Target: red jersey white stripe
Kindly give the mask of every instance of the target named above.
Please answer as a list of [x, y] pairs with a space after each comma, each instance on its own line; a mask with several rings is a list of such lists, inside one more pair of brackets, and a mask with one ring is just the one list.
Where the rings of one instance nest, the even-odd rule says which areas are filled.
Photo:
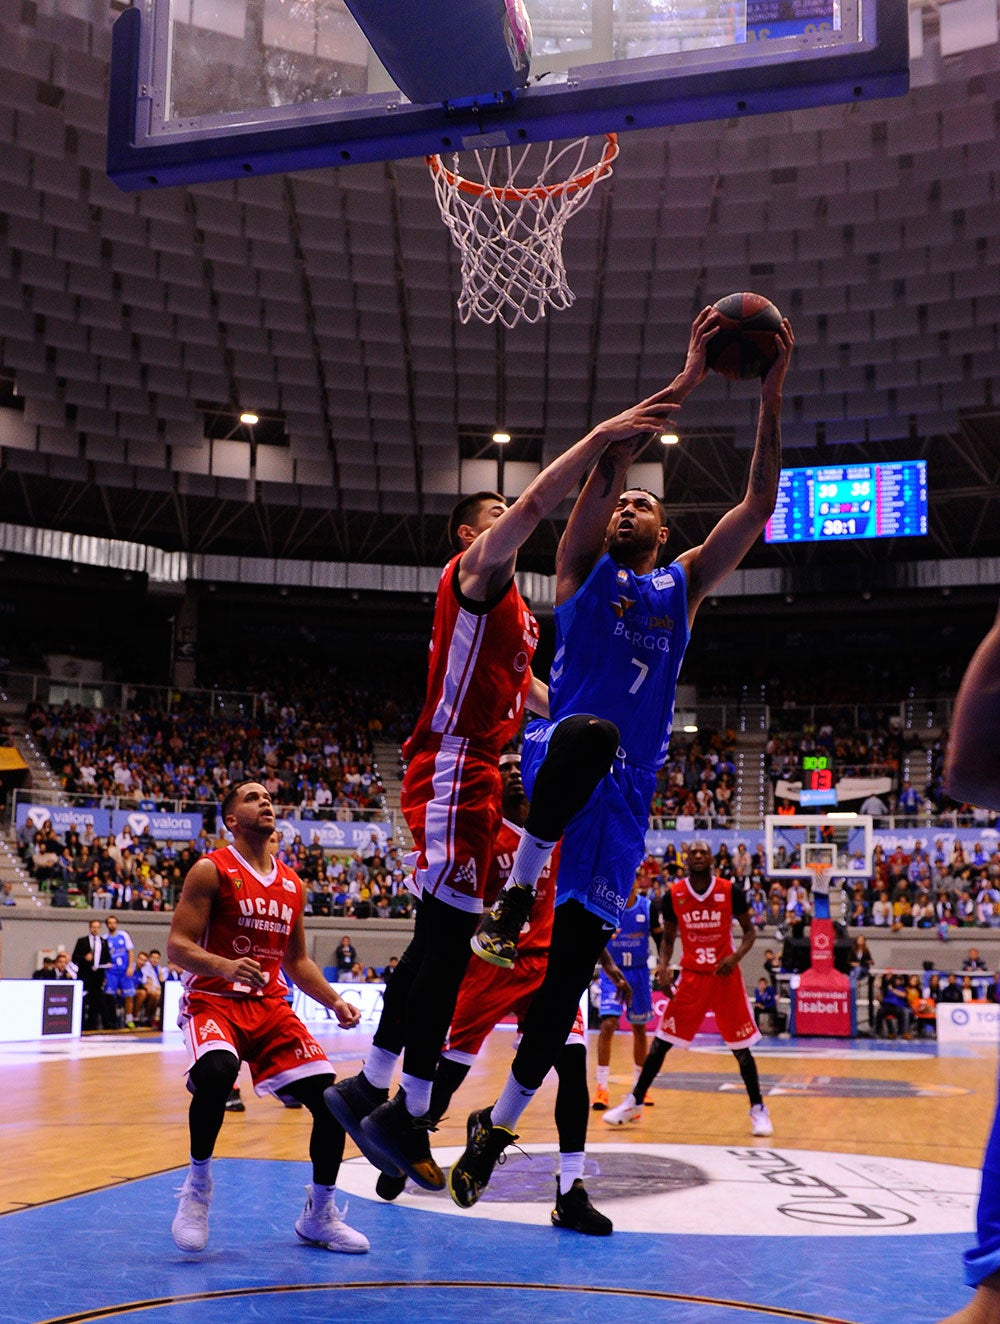
[[407, 760], [437, 737], [454, 737], [468, 741], [478, 752], [498, 755], [520, 728], [530, 677], [530, 666], [538, 641], [538, 624], [512, 581], [496, 601], [483, 605], [463, 598], [458, 587], [458, 555], [446, 565], [439, 581], [430, 646], [430, 662], [425, 703], [413, 733], [402, 751]]

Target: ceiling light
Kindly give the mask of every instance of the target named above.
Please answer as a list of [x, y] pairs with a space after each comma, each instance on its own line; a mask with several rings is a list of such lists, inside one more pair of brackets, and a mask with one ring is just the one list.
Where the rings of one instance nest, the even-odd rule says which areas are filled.
[[699, 729], [697, 724], [690, 723], [683, 725], [683, 732], [692, 734], [697, 733]]
[[496, 443], [502, 445], [509, 443], [511, 441], [511, 437], [509, 433], [502, 431], [495, 431], [491, 439]]
[[240, 423], [249, 426], [256, 425], [259, 421], [259, 415], [250, 411], [245, 411], [240, 414], [239, 419]]
[[661, 433], [660, 440], [663, 445], [675, 445], [679, 443], [679, 436], [674, 433]]

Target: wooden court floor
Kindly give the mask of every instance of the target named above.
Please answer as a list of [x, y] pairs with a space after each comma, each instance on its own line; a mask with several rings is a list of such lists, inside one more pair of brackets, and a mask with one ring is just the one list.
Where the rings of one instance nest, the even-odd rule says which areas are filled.
[[[266, 1324], [328, 1324], [331, 1318], [464, 1324], [482, 1311], [538, 1324], [603, 1324], [623, 1316], [640, 1324], [933, 1324], [966, 1304], [960, 1257], [972, 1242], [980, 1159], [993, 1108], [998, 1055], [916, 1042], [764, 1040], [755, 1051], [776, 1134], [751, 1138], [746, 1097], [731, 1054], [710, 1036], [671, 1052], [640, 1120], [616, 1130], [592, 1113], [585, 1178], [595, 1204], [614, 1220], [614, 1235], [598, 1239], [560, 1230], [551, 1225], [557, 1160], [552, 1108], [555, 1088], [547, 1083], [520, 1121], [520, 1139], [474, 1209], [460, 1211], [446, 1194], [408, 1190], [392, 1205], [377, 1198], [374, 1169], [349, 1144], [337, 1186], [351, 1224], [370, 1238], [371, 1254], [345, 1257], [300, 1244], [293, 1229], [308, 1178], [308, 1114], [256, 1097], [241, 1078], [246, 1112], [227, 1115], [218, 1145], [209, 1242], [204, 1252], [188, 1256], [174, 1247], [169, 1228], [187, 1156], [186, 1054], [177, 1037], [121, 1034], [0, 1047], [0, 1142], [0, 1324]], [[444, 1168], [464, 1147], [466, 1115], [495, 1098], [514, 1048], [511, 1031], [497, 1030], [432, 1141]], [[370, 1043], [366, 1034], [321, 1028], [318, 1036], [340, 1075], [355, 1072]], [[617, 1101], [632, 1083], [631, 1035], [621, 1034], [614, 1045], [611, 1095]]]
[[[187, 1155], [185, 1053], [177, 1039], [161, 1042], [156, 1035], [87, 1036], [75, 1053], [54, 1044], [0, 1045], [2, 1163], [0, 1167], [0, 1212], [8, 1212], [183, 1166]], [[884, 1045], [866, 1041], [853, 1048], [841, 1041], [765, 1040], [757, 1054], [765, 1095], [775, 1123], [774, 1147], [925, 1161], [978, 1169], [993, 1110], [997, 1071], [997, 1054], [979, 1049], [948, 1055], [933, 1045]], [[591, 1115], [590, 1142], [626, 1146], [637, 1143], [732, 1146], [749, 1142], [746, 1100], [731, 1054], [708, 1044], [705, 1050], [671, 1050], [641, 1121], [621, 1130], [603, 1125], [598, 1114]], [[217, 1150], [218, 1157], [304, 1160], [309, 1116], [254, 1096], [245, 1073], [240, 1078], [247, 1112], [227, 1115]], [[467, 1112], [494, 1100], [513, 1052], [511, 1034], [500, 1030], [492, 1036], [433, 1139], [434, 1147], [463, 1146]], [[524, 1144], [552, 1144], [554, 1085], [548, 1081], [522, 1119], [520, 1134]], [[353, 1032], [333, 1032], [323, 1041], [340, 1076], [354, 1073], [370, 1040]], [[612, 1060], [612, 1103], [620, 1099], [632, 1082], [631, 1037], [617, 1035]], [[593, 1084], [594, 1036], [588, 1053]], [[347, 1156], [357, 1153], [348, 1139]]]

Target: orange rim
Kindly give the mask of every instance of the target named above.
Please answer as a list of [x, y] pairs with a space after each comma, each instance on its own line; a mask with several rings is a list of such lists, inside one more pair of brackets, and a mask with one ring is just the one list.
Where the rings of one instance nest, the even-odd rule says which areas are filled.
[[599, 178], [611, 172], [611, 167], [619, 152], [617, 133], [606, 133], [604, 150], [600, 159], [595, 165], [565, 181], [551, 185], [538, 184], [528, 189], [520, 189], [510, 185], [497, 188], [487, 184], [470, 180], [448, 169], [444, 164], [439, 153], [425, 156], [425, 162], [433, 174], [441, 176], [451, 188], [475, 196], [489, 196], [508, 201], [554, 197], [588, 188]]

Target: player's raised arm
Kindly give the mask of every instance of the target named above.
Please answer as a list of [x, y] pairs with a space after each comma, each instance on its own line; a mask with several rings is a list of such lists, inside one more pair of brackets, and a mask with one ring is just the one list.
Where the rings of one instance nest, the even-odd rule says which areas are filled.
[[994, 809], [1000, 808], [1000, 614], [977, 649], [962, 680], [954, 708], [944, 768], [944, 787], [948, 795], [957, 801]]
[[459, 568], [460, 587], [467, 596], [487, 598], [504, 585], [513, 573], [517, 551], [542, 520], [554, 512], [559, 504], [580, 481], [587, 469], [610, 444], [624, 438], [635, 438], [666, 425], [679, 403], [667, 388], [628, 410], [595, 426], [588, 434], [544, 469], [509, 508], [503, 509], [463, 553]]
[[625, 483], [627, 473], [636, 456], [646, 444], [650, 433], [659, 430], [706, 375], [705, 346], [717, 329], [718, 315], [713, 307], [705, 307], [694, 321], [684, 366], [680, 374], [664, 389], [599, 426], [605, 430], [608, 444], [590, 475], [574, 507], [558, 548], [556, 562], [557, 579], [556, 602], [561, 602], [572, 596], [586, 579], [604, 548], [608, 525]]
[[702, 545], [691, 549], [678, 558], [688, 575], [688, 609], [690, 622], [704, 597], [736, 568], [764, 529], [776, 503], [781, 464], [781, 443], [780, 420], [783, 382], [789, 365], [794, 338], [789, 321], [785, 318], [777, 335], [778, 355], [762, 381], [757, 433], [746, 492], [741, 502], [723, 516]]
[[529, 691], [526, 703], [526, 708], [540, 717], [548, 719], [550, 714], [549, 705], [549, 695], [548, 686], [532, 673], [530, 677]]

